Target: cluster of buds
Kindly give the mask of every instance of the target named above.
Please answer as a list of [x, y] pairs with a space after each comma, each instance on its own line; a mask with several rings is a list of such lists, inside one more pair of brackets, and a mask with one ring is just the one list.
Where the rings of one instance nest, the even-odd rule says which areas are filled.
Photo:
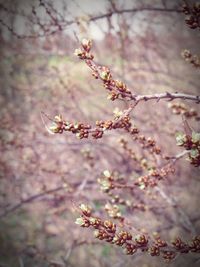
[[110, 196], [112, 196], [111, 202], [115, 204], [123, 205], [124, 206], [128, 209], [131, 210], [135, 210], [146, 211], [148, 208], [148, 206], [141, 202], [139, 203], [133, 203], [129, 200], [124, 199], [118, 195], [111, 195], [110, 193]]
[[92, 71], [92, 75], [96, 78], [94, 79], [100, 79], [103, 83], [104, 88], [109, 91], [108, 99], [112, 100], [113, 101], [119, 98], [119, 97], [124, 98], [132, 99], [133, 97], [131, 92], [123, 82], [118, 80], [114, 80], [111, 73], [109, 68], [105, 66], [98, 66], [93, 62], [94, 57], [90, 52], [92, 44], [91, 40], [89, 40], [83, 39], [81, 43], [81, 48], [77, 49], [76, 49], [74, 54], [80, 58], [81, 60], [85, 60], [85, 62]]
[[130, 131], [132, 124], [130, 120], [130, 117], [127, 115], [119, 119], [116, 119], [116, 120], [113, 126], [113, 129], [120, 129], [118, 128], [125, 129], [126, 131]]
[[176, 252], [174, 251], [169, 250], [167, 251], [162, 251], [162, 256], [165, 261], [168, 262], [172, 261], [176, 256]]
[[159, 248], [163, 248], [167, 247], [167, 245], [166, 241], [162, 240], [160, 236], [157, 234], [154, 238], [154, 243], [153, 241], [154, 246], [158, 247]]
[[113, 101], [119, 98], [119, 96], [120, 96], [118, 92], [112, 91], [108, 94], [107, 99]]
[[105, 121], [96, 121], [96, 126], [103, 129], [104, 130], [109, 130], [113, 129], [113, 124], [114, 124], [112, 120], [109, 120]]
[[182, 12], [186, 15], [185, 20], [186, 24], [192, 29], [196, 29], [199, 28], [200, 30], [200, 19], [199, 21], [200, 15], [200, 3], [194, 3], [193, 6], [190, 7], [188, 4], [184, 3], [182, 6]]
[[103, 67], [99, 67], [99, 76], [104, 83], [105, 86], [109, 86], [107, 85], [110, 84], [112, 81], [112, 76], [110, 72], [110, 69], [108, 67], [102, 66]]
[[79, 205], [81, 216], [76, 219], [76, 223], [82, 227], [90, 227], [94, 229], [94, 234], [95, 238], [99, 239], [118, 246], [123, 248], [124, 253], [128, 255], [132, 255], [139, 250], [142, 252], [148, 252], [152, 256], [159, 256], [161, 255], [164, 260], [168, 262], [175, 258], [178, 253], [186, 253], [191, 252], [200, 253], [200, 237], [198, 236], [194, 237], [191, 242], [187, 243], [183, 242], [180, 237], [175, 238], [169, 246], [166, 241], [162, 240], [158, 234], [156, 237], [152, 238], [146, 235], [140, 233], [134, 237], [129, 231], [123, 229], [119, 229], [117, 225], [113, 222], [109, 220], [103, 220], [100, 218], [92, 216], [91, 208], [84, 204]]
[[131, 94], [129, 93], [131, 93], [129, 89], [127, 88], [126, 83], [125, 85], [122, 81], [118, 80], [115, 80], [115, 85], [118, 90], [119, 91], [123, 93]]
[[190, 250], [189, 245], [184, 242], [180, 237], [178, 237], [174, 239], [171, 243], [176, 249], [178, 251], [182, 253], [188, 253]]
[[96, 229], [97, 229], [101, 226], [102, 222], [100, 218], [90, 216], [92, 215], [92, 210], [90, 206], [83, 204], [82, 203], [79, 207], [81, 214], [82, 215], [78, 218], [77, 218], [75, 223], [81, 226], [82, 227], [87, 228], [91, 226], [92, 226]]
[[[158, 236], [154, 237], [153, 244], [149, 247], [148, 252], [151, 256], [159, 256], [162, 252], [162, 256], [166, 261], [170, 261], [171, 260], [175, 257], [176, 253], [175, 255], [174, 251], [164, 250], [165, 249], [168, 247], [168, 244], [157, 235]], [[171, 253], [172, 252], [174, 253]]]
[[108, 98], [109, 99], [113, 101], [118, 98], [120, 97], [124, 98], [126, 97], [131, 98], [131, 92], [123, 82], [118, 80], [114, 80], [108, 67], [103, 66], [99, 66], [98, 69], [99, 74], [99, 78], [103, 81], [103, 84], [106, 90], [110, 91]]
[[137, 246], [132, 243], [125, 243], [124, 248], [124, 250], [123, 250], [126, 255], [132, 255], [137, 252]]
[[90, 52], [92, 46], [92, 42], [91, 40], [83, 39], [81, 43], [81, 48], [75, 50], [74, 54], [80, 58], [80, 59], [85, 60], [92, 60], [94, 57]]
[[110, 217], [116, 219], [121, 219], [122, 217], [122, 215], [118, 205], [113, 205], [109, 203], [108, 202], [105, 206], [105, 210], [106, 210], [109, 216]]
[[54, 120], [52, 124], [49, 129], [50, 129], [51, 132], [56, 133], [61, 133], [59, 134], [63, 133], [64, 130], [65, 132], [66, 123], [62, 118], [62, 116], [60, 115], [58, 115], [54, 117]]
[[138, 234], [135, 238], [135, 241], [138, 247], [142, 248], [143, 251], [147, 250], [147, 245], [149, 241], [147, 237], [143, 234], [139, 235]]
[[188, 159], [192, 165], [193, 165], [196, 167], [200, 166], [200, 133], [194, 132], [192, 132], [192, 135], [188, 135], [184, 133], [180, 132], [176, 134], [176, 141], [178, 146], [181, 146], [188, 150], [188, 155], [189, 155]]
[[78, 123], [73, 123], [63, 120], [62, 116], [60, 115], [56, 116], [55, 117], [53, 123], [50, 127], [50, 131], [54, 133], [63, 133], [63, 131], [66, 131], [71, 132], [77, 136], [77, 138], [81, 138], [80, 139], [84, 138], [88, 138], [90, 132], [91, 126], [92, 125], [85, 125], [82, 123], [76, 122]]
[[133, 136], [137, 135], [139, 133], [139, 129], [134, 125], [133, 126], [130, 120], [131, 120], [129, 114], [124, 114], [126, 113], [126, 109], [125, 111], [122, 111], [117, 108], [115, 108], [113, 112], [114, 114], [114, 125], [113, 129], [122, 128], [124, 128], [127, 132]]
[[[100, 188], [104, 193], [108, 193], [110, 197], [111, 196], [113, 195], [113, 192], [110, 191], [114, 189], [124, 188], [128, 188], [133, 189], [133, 187], [132, 185], [128, 185], [125, 183], [125, 179], [122, 177], [117, 173], [111, 172], [107, 170], [105, 170], [102, 174], [97, 180], [100, 186]], [[118, 196], [117, 195], [115, 200], [113, 200], [113, 203], [117, 203], [117, 198], [119, 198], [118, 200], [118, 204], [125, 204], [125, 201]], [[119, 202], [120, 201], [122, 202]]]
[[199, 68], [200, 68], [200, 56], [196, 55], [197, 54], [193, 55], [190, 51], [186, 49], [182, 51], [181, 56], [186, 60], [184, 61], [188, 62], [194, 66], [194, 67]]
[[149, 254], [152, 256], [159, 256], [160, 254], [160, 248], [157, 246], [154, 245], [152, 246], [148, 249]]
[[163, 258], [166, 262], [168, 262], [174, 259], [178, 251], [179, 252], [181, 251], [177, 249], [176, 249], [175, 245], [174, 248], [170, 249], [166, 241], [162, 240], [158, 234], [154, 239], [152, 246], [149, 247], [148, 251], [151, 256], [159, 256], [161, 254]]
[[197, 236], [194, 238], [193, 239], [189, 244], [189, 248], [191, 252], [193, 252], [200, 253], [200, 236]]
[[142, 157], [139, 157], [132, 148], [128, 146], [128, 140], [127, 142], [124, 138], [120, 138], [119, 142], [121, 146], [125, 151], [130, 158], [139, 164], [139, 166], [143, 169], [148, 169], [148, 167], [149, 167], [146, 159]]
[[103, 220], [99, 218], [93, 217], [91, 214], [91, 208], [84, 204], [80, 204], [81, 217], [77, 218], [75, 223], [81, 226], [82, 227], [91, 227], [95, 229], [94, 234], [95, 238], [100, 239], [98, 240], [103, 240], [109, 243], [114, 244], [118, 246], [123, 247], [124, 252], [129, 255], [130, 255], [134, 254], [137, 250], [139, 248], [143, 248], [141, 247], [148, 243], [145, 238], [145, 241], [143, 235], [135, 237], [135, 244], [132, 240], [132, 236], [130, 232], [123, 230], [118, 230], [116, 224], [109, 220]]
[[115, 235], [113, 239], [113, 243], [119, 246], [123, 246], [127, 241], [132, 240], [132, 236], [129, 232], [122, 230], [120, 231]]
[[61, 115], [57, 115], [59, 116], [55, 116], [52, 124], [49, 129], [52, 133], [60, 133], [60, 134], [66, 131], [70, 132], [76, 135], [76, 137], [80, 139], [87, 138], [88, 138], [90, 134], [93, 138], [97, 139], [101, 138], [106, 130], [119, 129], [124, 129], [129, 132], [131, 128], [132, 124], [130, 121], [130, 116], [126, 115], [119, 117], [115, 116], [113, 120], [100, 121], [96, 121], [96, 128], [92, 128], [92, 126], [88, 124], [84, 124], [79, 122], [74, 123], [67, 121], [64, 120]]
[[107, 193], [112, 189], [114, 189], [114, 177], [112, 173], [107, 170], [106, 169], [103, 173], [103, 175], [97, 180], [100, 185], [102, 191]]
[[102, 129], [96, 128], [91, 131], [92, 133], [92, 137], [96, 139], [102, 138], [103, 134], [104, 133]]
[[169, 174], [174, 173], [175, 169], [173, 168], [172, 164], [169, 164], [159, 169], [153, 169], [149, 170], [148, 174], [143, 176], [140, 176], [135, 183], [135, 185], [139, 186], [142, 190], [147, 188], [148, 187], [155, 187], [160, 179], [161, 180], [162, 180], [168, 176]]
[[[145, 204], [143, 202], [135, 203], [134, 203], [128, 199], [125, 199], [120, 196], [117, 194], [118, 195], [112, 194], [110, 191], [109, 195], [111, 198], [111, 203], [114, 204], [118, 204], [116, 205], [113, 205], [113, 207], [117, 206], [116, 210], [117, 212], [117, 208], [119, 210], [118, 206], [117, 205], [122, 205], [123, 206], [130, 210], [136, 210], [143, 211], [143, 212], [147, 210], [148, 210], [149, 207]], [[120, 219], [124, 217], [119, 217]], [[107, 209], [108, 214], [110, 215], [108, 211]], [[109, 217], [113, 217], [113, 218], [115, 217], [111, 216]], [[121, 216], [121, 211], [120, 214]]]
[[150, 150], [148, 151], [152, 154], [160, 155], [161, 154], [161, 150], [160, 147], [157, 146], [155, 140], [153, 138], [149, 137], [147, 138], [143, 135], [134, 135], [134, 140], [137, 140], [142, 148], [145, 149]]
[[126, 200], [121, 197], [117, 194], [112, 194], [110, 193], [111, 198], [112, 196], [111, 202], [114, 204], [124, 205], [128, 207], [130, 207], [131, 204], [129, 200]]
[[107, 242], [112, 242], [113, 238], [113, 234], [109, 233], [104, 229], [97, 229], [99, 230], [95, 230], [94, 233], [95, 238], [96, 238], [100, 240], [105, 240]]
[[[141, 176], [132, 184], [127, 184], [123, 178], [119, 179], [119, 177], [115, 177], [113, 173], [112, 173], [107, 170], [104, 171], [102, 176], [97, 180], [100, 185], [102, 191], [106, 193], [112, 194], [110, 191], [116, 188], [122, 188], [133, 189], [136, 187], [138, 187], [143, 190], [147, 188], [148, 187], [155, 187], [158, 183], [159, 181], [164, 179], [170, 174], [174, 173], [175, 171], [174, 166], [173, 168], [173, 163], [169, 163], [163, 167], [158, 169], [151, 168], [148, 172], [148, 174]], [[113, 203], [117, 203], [125, 205], [125, 206], [135, 208], [130, 204], [129, 200], [126, 204], [126, 201], [122, 199], [118, 196], [115, 197], [117, 198], [113, 198]], [[142, 209], [146, 209], [145, 204]]]
[[183, 115], [187, 118], [195, 118], [196, 120], [200, 120], [200, 116], [199, 118], [197, 111], [195, 109], [187, 107], [184, 103], [179, 103], [173, 102], [175, 103], [169, 103], [168, 106], [172, 111], [175, 114], [179, 115]]
[[98, 121], [96, 121], [96, 126], [100, 129], [102, 129], [102, 131], [116, 129], [124, 129], [128, 131], [129, 131], [129, 130], [131, 126], [132, 125], [130, 121], [130, 117], [126, 115], [119, 118], [115, 117], [114, 120]]

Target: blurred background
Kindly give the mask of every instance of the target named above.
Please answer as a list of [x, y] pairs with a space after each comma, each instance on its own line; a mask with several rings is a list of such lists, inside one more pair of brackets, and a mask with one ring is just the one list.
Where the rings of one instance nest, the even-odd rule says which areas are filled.
[[[0, 124], [1, 148], [0, 165], [0, 267], [88, 266], [115, 267], [126, 266], [155, 267], [163, 264], [161, 259], [148, 256], [141, 253], [131, 256], [125, 256], [120, 248], [94, 239], [91, 229], [82, 229], [74, 223], [78, 215], [75, 206], [83, 202], [91, 205], [98, 215], [104, 218], [108, 217], [103, 207], [111, 198], [100, 190], [97, 179], [105, 169], [114, 171], [131, 181], [147, 172], [125, 152], [118, 141], [123, 137], [136, 154], [152, 167], [153, 161], [150, 155], [122, 131], [108, 131], [101, 140], [88, 139], [79, 140], [73, 134], [51, 135], [46, 129], [55, 115], [61, 114], [64, 119], [74, 122], [78, 121], [95, 125], [95, 120], [105, 120], [113, 117], [113, 111], [117, 109], [122, 110], [128, 107], [127, 101], [110, 101], [101, 82], [93, 78], [88, 67], [74, 56], [74, 50], [80, 46], [79, 40], [90, 37], [93, 41], [92, 51], [98, 64], [110, 67], [114, 78], [124, 81], [133, 93], [142, 94], [169, 92], [181, 92], [198, 95], [200, 81], [199, 70], [184, 60], [180, 53], [185, 49], [190, 49], [195, 55], [200, 53], [199, 39], [200, 31], [189, 29], [185, 23], [185, 15], [180, 11], [181, 1], [164, 0], [142, 1], [103, 0], [99, 1], [87, 0], [32, 0], [0, 0]], [[119, 205], [120, 212], [136, 227], [149, 233], [157, 232], [169, 242], [177, 234], [186, 240], [199, 233], [200, 221], [199, 198], [200, 180], [199, 169], [192, 166], [183, 158], [177, 165], [175, 174], [160, 183], [160, 194], [151, 189], [134, 195], [129, 192], [118, 192], [124, 199], [145, 205], [145, 211], [136, 208], [128, 209]], [[151, 101], [138, 105], [131, 116], [134, 123], [146, 137], [153, 137], [166, 156], [174, 156], [182, 151], [176, 146], [175, 133], [184, 130], [181, 116], [173, 114], [166, 101]], [[186, 255], [179, 258], [169, 266], [200, 266], [197, 255]], [[199, 131], [199, 122], [193, 118], [187, 121], [195, 131]], [[199, 105], [186, 101], [185, 105], [199, 112]]]

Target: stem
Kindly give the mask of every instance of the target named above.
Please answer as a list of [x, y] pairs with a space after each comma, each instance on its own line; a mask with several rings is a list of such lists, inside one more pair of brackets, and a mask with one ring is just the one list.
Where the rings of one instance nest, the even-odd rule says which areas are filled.
[[154, 99], [158, 101], [157, 102], [161, 99], [165, 99], [169, 101], [171, 101], [175, 99], [180, 99], [187, 100], [196, 101], [197, 105], [198, 104], [200, 103], [200, 96], [191, 95], [189, 94], [179, 93], [175, 92], [175, 93], [166, 92], [166, 93], [143, 95], [138, 95], [132, 96], [132, 100], [134, 100], [137, 104], [141, 101], [146, 101]]

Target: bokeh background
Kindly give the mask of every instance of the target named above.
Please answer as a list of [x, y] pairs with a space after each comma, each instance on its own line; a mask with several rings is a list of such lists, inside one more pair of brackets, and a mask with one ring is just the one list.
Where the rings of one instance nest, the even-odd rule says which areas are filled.
[[[114, 77], [123, 80], [135, 94], [146, 94], [160, 92], [181, 92], [198, 95], [200, 81], [199, 70], [183, 60], [181, 54], [182, 50], [189, 49], [195, 54], [199, 54], [199, 31], [189, 29], [185, 23], [185, 15], [179, 11], [182, 2], [169, 0], [137, 1], [118, 0], [114, 1], [104, 0], [99, 1], [87, 0], [59, 0], [49, 1], [8, 0], [0, 2], [0, 122], [1, 148], [0, 166], [0, 267], [15, 267], [78, 266], [82, 267], [137, 266], [143, 267], [168, 266], [199, 266], [199, 261], [197, 255], [182, 256], [170, 264], [163, 264], [161, 259], [148, 256], [141, 253], [131, 256], [125, 256], [120, 248], [95, 240], [91, 231], [79, 228], [74, 222], [78, 215], [75, 206], [83, 202], [90, 204], [99, 215], [105, 218], [108, 216], [103, 209], [110, 197], [101, 192], [97, 180], [102, 171], [107, 169], [116, 171], [132, 181], [144, 172], [125, 152], [119, 144], [119, 138], [124, 137], [135, 152], [152, 164], [152, 158], [122, 131], [109, 131], [99, 140], [88, 139], [80, 141], [72, 134], [51, 135], [46, 129], [55, 115], [61, 114], [64, 118], [73, 122], [78, 121], [94, 125], [96, 120], [105, 120], [113, 117], [114, 108], [125, 109], [128, 105], [127, 101], [107, 101], [105, 90], [100, 81], [94, 79], [86, 65], [74, 56], [74, 50], [80, 46], [79, 41], [83, 38], [92, 38], [96, 63], [110, 67]], [[128, 210], [121, 206], [121, 212], [134, 226], [151, 233], [158, 231], [167, 241], [179, 234], [185, 240], [200, 232], [200, 217], [199, 202], [200, 177], [199, 169], [192, 166], [184, 158], [177, 163], [176, 172], [159, 185], [164, 195], [156, 193], [153, 189], [135, 196], [125, 192], [120, 192], [121, 196], [137, 203], [141, 202], [152, 208], [145, 211], [135, 210]], [[166, 155], [172, 156], [182, 152], [176, 145], [175, 136], [176, 131], [184, 131], [182, 117], [172, 113], [166, 101], [151, 101], [137, 106], [132, 115], [133, 121], [146, 137], [153, 137]], [[199, 120], [189, 119], [188, 123], [195, 131], [199, 131]], [[199, 105], [185, 101], [187, 106], [199, 112]]]

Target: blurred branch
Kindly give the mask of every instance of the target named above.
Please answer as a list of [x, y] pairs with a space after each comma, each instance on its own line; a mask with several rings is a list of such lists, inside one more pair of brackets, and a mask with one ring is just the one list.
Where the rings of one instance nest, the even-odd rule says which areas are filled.
[[190, 232], [194, 235], [196, 235], [196, 231], [189, 217], [181, 207], [179, 206], [174, 198], [169, 196], [169, 194], [166, 194], [164, 191], [164, 190], [157, 186], [155, 189], [166, 202], [176, 209], [180, 217], [179, 216], [179, 221], [180, 219], [182, 225], [186, 230]]
[[15, 211], [20, 208], [24, 205], [29, 203], [37, 199], [46, 195], [50, 194], [66, 189], [67, 185], [68, 184], [64, 184], [60, 186], [52, 189], [48, 190], [42, 192], [27, 198], [27, 199], [22, 200], [22, 201], [15, 205], [7, 209], [2, 213], [0, 214], [0, 218], [4, 217], [9, 214]]
[[[0, 10], [8, 14], [9, 13], [14, 16], [16, 15], [26, 17], [28, 21], [29, 21], [34, 25], [38, 25], [43, 32], [41, 33], [37, 32], [34, 34], [18, 34], [12, 27], [7, 24], [3, 18], [0, 19], [0, 24], [3, 26], [15, 36], [20, 39], [27, 38], [37, 38], [55, 34], [56, 32], [65, 30], [69, 26], [73, 24], [79, 24], [79, 18], [75, 18], [71, 20], [66, 20], [62, 14], [52, 5], [43, 0], [39, 0], [39, 7], [43, 7], [47, 15], [50, 19], [49, 24], [47, 25], [42, 24], [41, 19], [37, 15], [36, 9], [32, 6], [31, 14], [27, 15], [22, 12], [6, 7], [6, 5], [0, 4]], [[182, 13], [182, 11], [178, 9], [173, 8], [151, 7], [142, 7], [126, 9], [120, 9], [114, 8], [113, 10], [109, 10], [107, 13], [91, 16], [90, 14], [87, 19], [87, 22], [94, 22], [98, 20], [111, 17], [116, 14], [132, 13], [141, 12], [150, 12], [173, 13]], [[34, 23], [33, 17], [37, 19]]]
[[92, 21], [101, 19], [105, 18], [110, 17], [115, 14], [131, 13], [142, 12], [167, 12], [182, 13], [182, 11], [178, 9], [167, 8], [149, 7], [141, 7], [141, 8], [123, 9], [120, 10], [116, 9], [107, 13], [95, 16], [90, 18], [89, 20]]
[[[24, 205], [32, 202], [39, 198], [40, 198], [46, 195], [52, 194], [56, 192], [64, 190], [72, 187], [74, 189], [78, 187], [79, 190], [81, 190], [82, 186], [83, 186], [81, 182], [77, 182], [77, 183], [70, 184], [64, 183], [64, 184], [59, 186], [52, 189], [46, 190], [42, 192], [29, 197], [28, 198], [23, 200], [17, 204], [13, 206], [8, 208], [0, 214], [0, 218], [2, 218], [11, 213], [17, 210], [23, 206]], [[89, 184], [89, 182], [91, 183], [93, 181], [87, 181]], [[70, 193], [72, 192], [67, 192]], [[80, 194], [80, 191], [79, 192]]]

